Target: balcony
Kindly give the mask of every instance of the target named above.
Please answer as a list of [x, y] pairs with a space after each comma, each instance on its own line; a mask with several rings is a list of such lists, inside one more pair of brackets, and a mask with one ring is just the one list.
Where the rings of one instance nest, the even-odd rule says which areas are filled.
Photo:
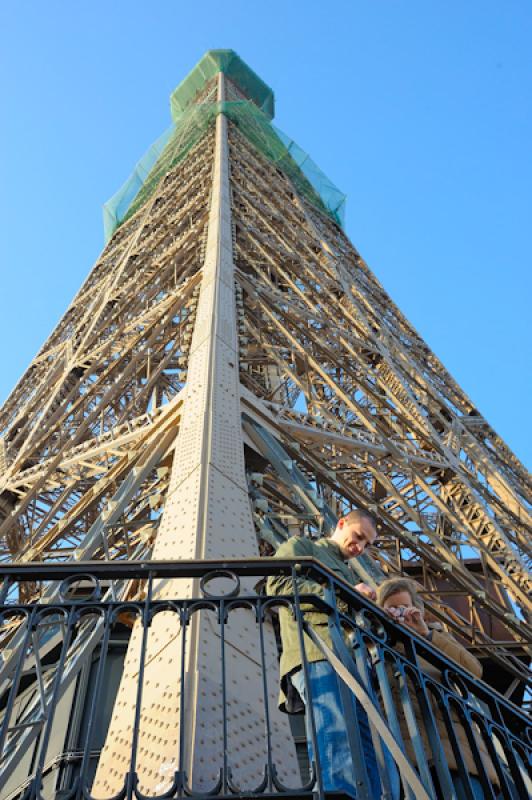
[[[305, 654], [310, 640], [337, 673], [344, 698], [353, 694], [367, 715], [384, 797], [394, 798], [394, 779], [405, 798], [475, 798], [470, 780], [472, 762], [485, 798], [517, 800], [531, 795], [532, 725], [521, 710], [384, 613], [313, 560], [256, 559], [247, 561], [201, 562], [104, 562], [5, 565], [0, 568], [0, 800], [120, 798], [322, 798], [333, 795], [325, 787], [312, 702], [307, 703], [314, 759], [309, 763], [303, 718], [280, 715], [275, 699], [278, 682], [275, 642], [279, 645], [277, 614], [282, 607], [292, 615], [297, 628], [307, 698], [312, 696]], [[161, 712], [155, 723], [178, 732], [175, 745], [156, 767], [156, 787], [146, 779], [146, 748], [143, 741], [154, 625], [160, 614], [176, 623], [180, 659], [167, 662], [179, 692], [176, 718]], [[110, 795], [101, 792], [103, 763], [109, 763], [108, 734], [111, 738], [125, 662], [132, 652], [139, 661], [128, 677], [130, 740], [120, 739], [120, 787]], [[201, 701], [196, 662], [201, 637], [208, 636], [217, 656], [207, 666], [216, 690], [208, 710], [209, 726], [203, 737], [194, 708]], [[345, 723], [352, 749], [357, 798], [374, 798], [360, 747], [357, 719], [345, 702]], [[253, 675], [235, 675], [232, 665], [243, 628], [252, 646]], [[251, 689], [256, 695], [254, 720], [242, 722], [233, 697]], [[264, 587], [269, 576], [284, 576], [291, 590], [282, 595], [267, 596]], [[326, 615], [332, 648], [317, 634], [311, 623], [317, 612]], [[299, 593], [298, 582], [303, 576], [323, 585], [323, 596]], [[442, 725], [454, 757], [453, 773], [441, 739]], [[22, 602], [34, 592], [39, 593], [39, 602]], [[166, 587], [164, 600], [159, 599], [161, 585]]]

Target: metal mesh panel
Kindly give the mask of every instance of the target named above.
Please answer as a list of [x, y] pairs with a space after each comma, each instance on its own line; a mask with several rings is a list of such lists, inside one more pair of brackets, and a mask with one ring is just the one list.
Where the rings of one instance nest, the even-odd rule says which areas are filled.
[[271, 123], [269, 117], [250, 100], [223, 103], [205, 102], [191, 106], [174, 117], [174, 123], [149, 149], [137, 164], [133, 173], [119, 190], [104, 206], [104, 229], [107, 242], [121, 222], [134, 214], [148, 199], [162, 178], [184, 158], [190, 150], [201, 138], [219, 113], [224, 113], [240, 130], [265, 158], [286, 174], [292, 182], [297, 192], [322, 211], [330, 215], [336, 223], [343, 225], [346, 197], [327, 177], [304, 150]]

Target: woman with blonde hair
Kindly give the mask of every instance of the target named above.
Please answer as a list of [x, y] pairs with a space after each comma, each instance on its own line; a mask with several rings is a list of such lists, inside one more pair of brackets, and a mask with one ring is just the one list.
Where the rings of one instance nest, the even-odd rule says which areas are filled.
[[[376, 603], [397, 623], [403, 625], [414, 631], [417, 635], [425, 638], [448, 658], [457, 662], [462, 668], [477, 678], [482, 677], [482, 667], [479, 661], [437, 623], [429, 623], [425, 620], [424, 605], [417, 583], [409, 578], [398, 577], [386, 580], [378, 587]], [[451, 710], [451, 717], [456, 736], [470, 779], [476, 800], [482, 800], [484, 793], [478, 774], [478, 770], [470, 749], [466, 733], [456, 712]], [[436, 703], [432, 703], [432, 709], [448, 767], [454, 782], [459, 786], [460, 780], [457, 764], [443, 712]], [[402, 706], [399, 687], [393, 676], [389, 674], [389, 678], [401, 731], [407, 754], [415, 765], [415, 756]], [[413, 708], [429, 765], [431, 760], [431, 749], [424, 729], [422, 712], [416, 696], [416, 689], [408, 679]], [[489, 779], [493, 785], [495, 792], [498, 792], [498, 777], [481, 735], [477, 733], [475, 739]], [[441, 673], [437, 666], [420, 657], [420, 666], [424, 673], [437, 682], [441, 683]], [[403, 645], [397, 645], [398, 653]]]

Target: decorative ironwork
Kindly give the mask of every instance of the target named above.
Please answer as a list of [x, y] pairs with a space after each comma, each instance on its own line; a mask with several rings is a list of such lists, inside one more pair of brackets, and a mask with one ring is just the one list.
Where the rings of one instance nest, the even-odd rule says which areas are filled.
[[[435, 721], [435, 707], [440, 709], [465, 787], [469, 786], [465, 754], [459, 750], [457, 727], [463, 728], [487, 798], [496, 797], [485, 760], [487, 752], [504, 798], [527, 797], [532, 743], [532, 723], [522, 711], [403, 626], [395, 624], [386, 614], [310, 558], [295, 562], [273, 559], [215, 562], [94, 562], [90, 564], [53, 564], [2, 566], [0, 643], [4, 656], [15, 648], [16, 657], [1, 684], [0, 764], [3, 786], [2, 798], [32, 800], [53, 795], [64, 800], [90, 800], [96, 764], [115, 700], [109, 685], [118, 686], [118, 675], [111, 676], [111, 664], [118, 651], [124, 652], [134, 623], [142, 627], [142, 641], [136, 678], [135, 729], [138, 733], [145, 680], [147, 646], [153, 621], [160, 613], [176, 615], [183, 645], [181, 663], [173, 665], [182, 695], [180, 736], [173, 761], [160, 765], [160, 780], [154, 797], [295, 796], [324, 797], [319, 758], [291, 782], [279, 774], [269, 720], [268, 685], [279, 678], [268, 666], [264, 646], [264, 628], [281, 605], [289, 608], [301, 631], [313, 635], [307, 614], [318, 611], [328, 616], [334, 657], [371, 698], [374, 708], [396, 739], [385, 743], [396, 758], [407, 796], [411, 790], [405, 776], [405, 762], [397, 755], [406, 751], [398, 719], [405, 716], [415, 748], [417, 774], [429, 797], [435, 797], [435, 782], [452, 794], [452, 782]], [[228, 713], [227, 686], [232, 679], [226, 660], [226, 632], [233, 615], [244, 610], [256, 644], [256, 658], [262, 668], [264, 777], [257, 786], [239, 783], [239, 751], [232, 746], [233, 723]], [[220, 712], [212, 724], [218, 724], [218, 749], [199, 775], [187, 775], [187, 726], [194, 722], [187, 706], [185, 664], [192, 621], [198, 615], [208, 615], [219, 645]], [[129, 764], [119, 797], [144, 799], [137, 775], [138, 737], [134, 737], [128, 756]], [[195, 579], [195, 589], [187, 598], [177, 594], [162, 601], [153, 599], [157, 582], [174, 580], [178, 589], [179, 579]], [[31, 757], [30, 778], [16, 789], [9, 784], [23, 737]], [[293, 590], [274, 598], [263, 594], [264, 578], [282, 574]], [[46, 588], [45, 601], [33, 604], [22, 603], [23, 587], [30, 580]], [[325, 597], [298, 593], [298, 580], [304, 575], [324, 585]], [[68, 695], [72, 711], [67, 731], [61, 727], [62, 698]], [[117, 587], [135, 584], [135, 600], [117, 600]], [[65, 738], [61, 751], [49, 759], [50, 741], [63, 730]], [[366, 790], [364, 771], [353, 760], [362, 798]], [[358, 725], [347, 708], [346, 727]], [[226, 586], [210, 591], [208, 586], [222, 579]], [[421, 722], [416, 718], [415, 703], [421, 710]], [[373, 725], [374, 742], [381, 740]]]

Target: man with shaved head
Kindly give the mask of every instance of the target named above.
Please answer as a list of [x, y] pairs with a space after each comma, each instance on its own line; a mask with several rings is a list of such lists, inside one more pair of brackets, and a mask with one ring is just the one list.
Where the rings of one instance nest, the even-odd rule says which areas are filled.
[[[345, 716], [336, 674], [320, 649], [305, 635], [305, 645], [323, 783], [325, 791], [346, 792], [356, 798], [356, 782], [345, 724]], [[376, 591], [361, 581], [348, 561], [360, 556], [378, 538], [376, 521], [372, 514], [362, 509], [357, 509], [340, 518], [332, 535], [316, 540], [295, 535], [279, 547], [275, 556], [284, 559], [297, 559], [304, 556], [314, 558], [371, 600], [375, 600]], [[282, 647], [280, 666], [281, 695], [280, 708], [288, 713], [301, 713], [307, 702], [297, 624], [290, 609], [281, 606], [279, 613]], [[379, 798], [381, 789], [376, 760], [366, 715], [353, 697], [352, 710], [358, 723], [372, 795]], [[326, 614], [311, 610], [305, 613], [305, 617], [323, 640], [332, 648]], [[291, 576], [273, 576], [268, 579], [267, 592], [271, 595], [291, 595], [294, 589]], [[324, 598], [324, 587], [311, 578], [298, 578], [298, 591], [303, 594], [315, 594]], [[308, 750], [311, 763], [313, 759], [310, 726], [310, 715], [306, 714]]]

